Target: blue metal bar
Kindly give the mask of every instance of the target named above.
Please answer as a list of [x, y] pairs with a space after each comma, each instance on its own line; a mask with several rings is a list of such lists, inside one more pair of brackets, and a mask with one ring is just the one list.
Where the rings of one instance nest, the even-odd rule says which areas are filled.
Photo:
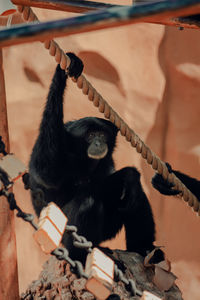
[[135, 6], [131, 6], [119, 8], [110, 8], [106, 10], [91, 13], [77, 17], [41, 23], [39, 24], [19, 25], [6, 29], [0, 31], [0, 47], [8, 46], [28, 42], [50, 39], [54, 37], [65, 36], [102, 29], [130, 24], [149, 20], [150, 15], [155, 21], [157, 17], [160, 21], [161, 16], [166, 17], [175, 17], [200, 12], [200, 0], [172, 0], [170, 1], [166, 1], [156, 2], [152, 4], [147, 3]]

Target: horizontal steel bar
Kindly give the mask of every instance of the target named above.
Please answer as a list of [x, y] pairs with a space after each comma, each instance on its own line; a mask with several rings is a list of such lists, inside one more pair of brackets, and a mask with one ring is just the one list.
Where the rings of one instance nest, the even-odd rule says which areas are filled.
[[13, 4], [20, 5], [49, 9], [79, 13], [85, 13], [91, 11], [110, 8], [113, 7], [122, 7], [122, 5], [114, 5], [107, 3], [103, 3], [91, 1], [82, 1], [76, 0], [72, 1], [62, 0], [12, 0]]
[[151, 15], [151, 22], [157, 22], [161, 20], [161, 18], [168, 18], [194, 14], [200, 12], [200, 0], [175, 0], [173, 1], [168, 1], [156, 2], [152, 4], [143, 4], [135, 6], [119, 8], [110, 8], [106, 10], [85, 14], [77, 17], [35, 24], [17, 25], [13, 27], [6, 29], [0, 31], [0, 47], [9, 46], [28, 42], [41, 41], [55, 37], [67, 36], [84, 32], [88, 32], [107, 28], [116, 27], [129, 24], [148, 21]]

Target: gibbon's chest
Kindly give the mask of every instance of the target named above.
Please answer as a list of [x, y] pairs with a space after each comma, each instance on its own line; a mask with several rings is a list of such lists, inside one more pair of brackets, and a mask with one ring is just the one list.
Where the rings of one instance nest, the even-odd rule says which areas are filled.
[[64, 194], [63, 196], [62, 194], [62, 203], [60, 203], [60, 205], [62, 209], [67, 215], [70, 221], [75, 221], [75, 224], [77, 221], [73, 218], [83, 218], [86, 225], [88, 218], [91, 219], [91, 214], [93, 219], [96, 215], [97, 219], [99, 214], [102, 211], [103, 207], [103, 202], [98, 196], [98, 192], [97, 194], [91, 185], [92, 184], [87, 184], [83, 183], [85, 184], [80, 184], [78, 185], [74, 188], [71, 187], [70, 191], [66, 191], [65, 196], [63, 199]]
[[76, 201], [82, 201], [78, 199], [85, 199], [95, 194], [94, 193], [93, 185], [89, 179], [71, 180], [73, 179], [65, 181], [60, 189], [59, 197], [65, 198], [65, 202], [71, 201], [73, 199], [77, 199]]

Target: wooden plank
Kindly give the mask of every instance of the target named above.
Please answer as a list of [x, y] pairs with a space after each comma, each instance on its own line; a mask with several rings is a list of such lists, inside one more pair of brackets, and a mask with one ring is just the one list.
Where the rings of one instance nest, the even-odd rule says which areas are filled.
[[177, 0], [173, 1], [156, 2], [152, 4], [143, 4], [135, 6], [119, 8], [110, 8], [103, 11], [91, 13], [77, 17], [41, 23], [39, 24], [15, 26], [10, 28], [1, 30], [0, 33], [0, 47], [4, 47], [28, 42], [41, 41], [51, 39], [54, 37], [68, 36], [74, 34], [115, 27], [141, 22], [148, 21], [150, 16], [153, 23], [155, 23], [162, 18], [167, 19], [180, 16], [189, 15], [200, 12], [200, 0], [183, 0], [181, 1]]
[[97, 10], [105, 9], [113, 7], [121, 7], [121, 5], [115, 5], [107, 3], [103, 3], [91, 1], [80, 1], [74, 0], [76, 1], [58, 0], [12, 0], [13, 3], [17, 5], [21, 5], [35, 7], [49, 9], [64, 11], [76, 13], [85, 13], [90, 11]]
[[[5, 300], [15, 300], [19, 299], [18, 280], [17, 264], [16, 245], [15, 233], [14, 222], [14, 214], [10, 211], [8, 203], [6, 198], [2, 196], [0, 198], [0, 299]], [[9, 142], [8, 129], [7, 114], [6, 101], [5, 86], [3, 68], [3, 64], [2, 51], [0, 48], [0, 133], [6, 146], [6, 150], [9, 151]]]

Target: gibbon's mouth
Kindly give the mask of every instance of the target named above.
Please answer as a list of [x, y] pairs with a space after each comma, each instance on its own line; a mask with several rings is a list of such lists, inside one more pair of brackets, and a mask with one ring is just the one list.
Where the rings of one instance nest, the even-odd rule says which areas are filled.
[[102, 149], [94, 149], [89, 147], [88, 150], [88, 157], [94, 159], [98, 160], [103, 158], [107, 155], [108, 149], [107, 145], [106, 144], [103, 148], [102, 146]]

